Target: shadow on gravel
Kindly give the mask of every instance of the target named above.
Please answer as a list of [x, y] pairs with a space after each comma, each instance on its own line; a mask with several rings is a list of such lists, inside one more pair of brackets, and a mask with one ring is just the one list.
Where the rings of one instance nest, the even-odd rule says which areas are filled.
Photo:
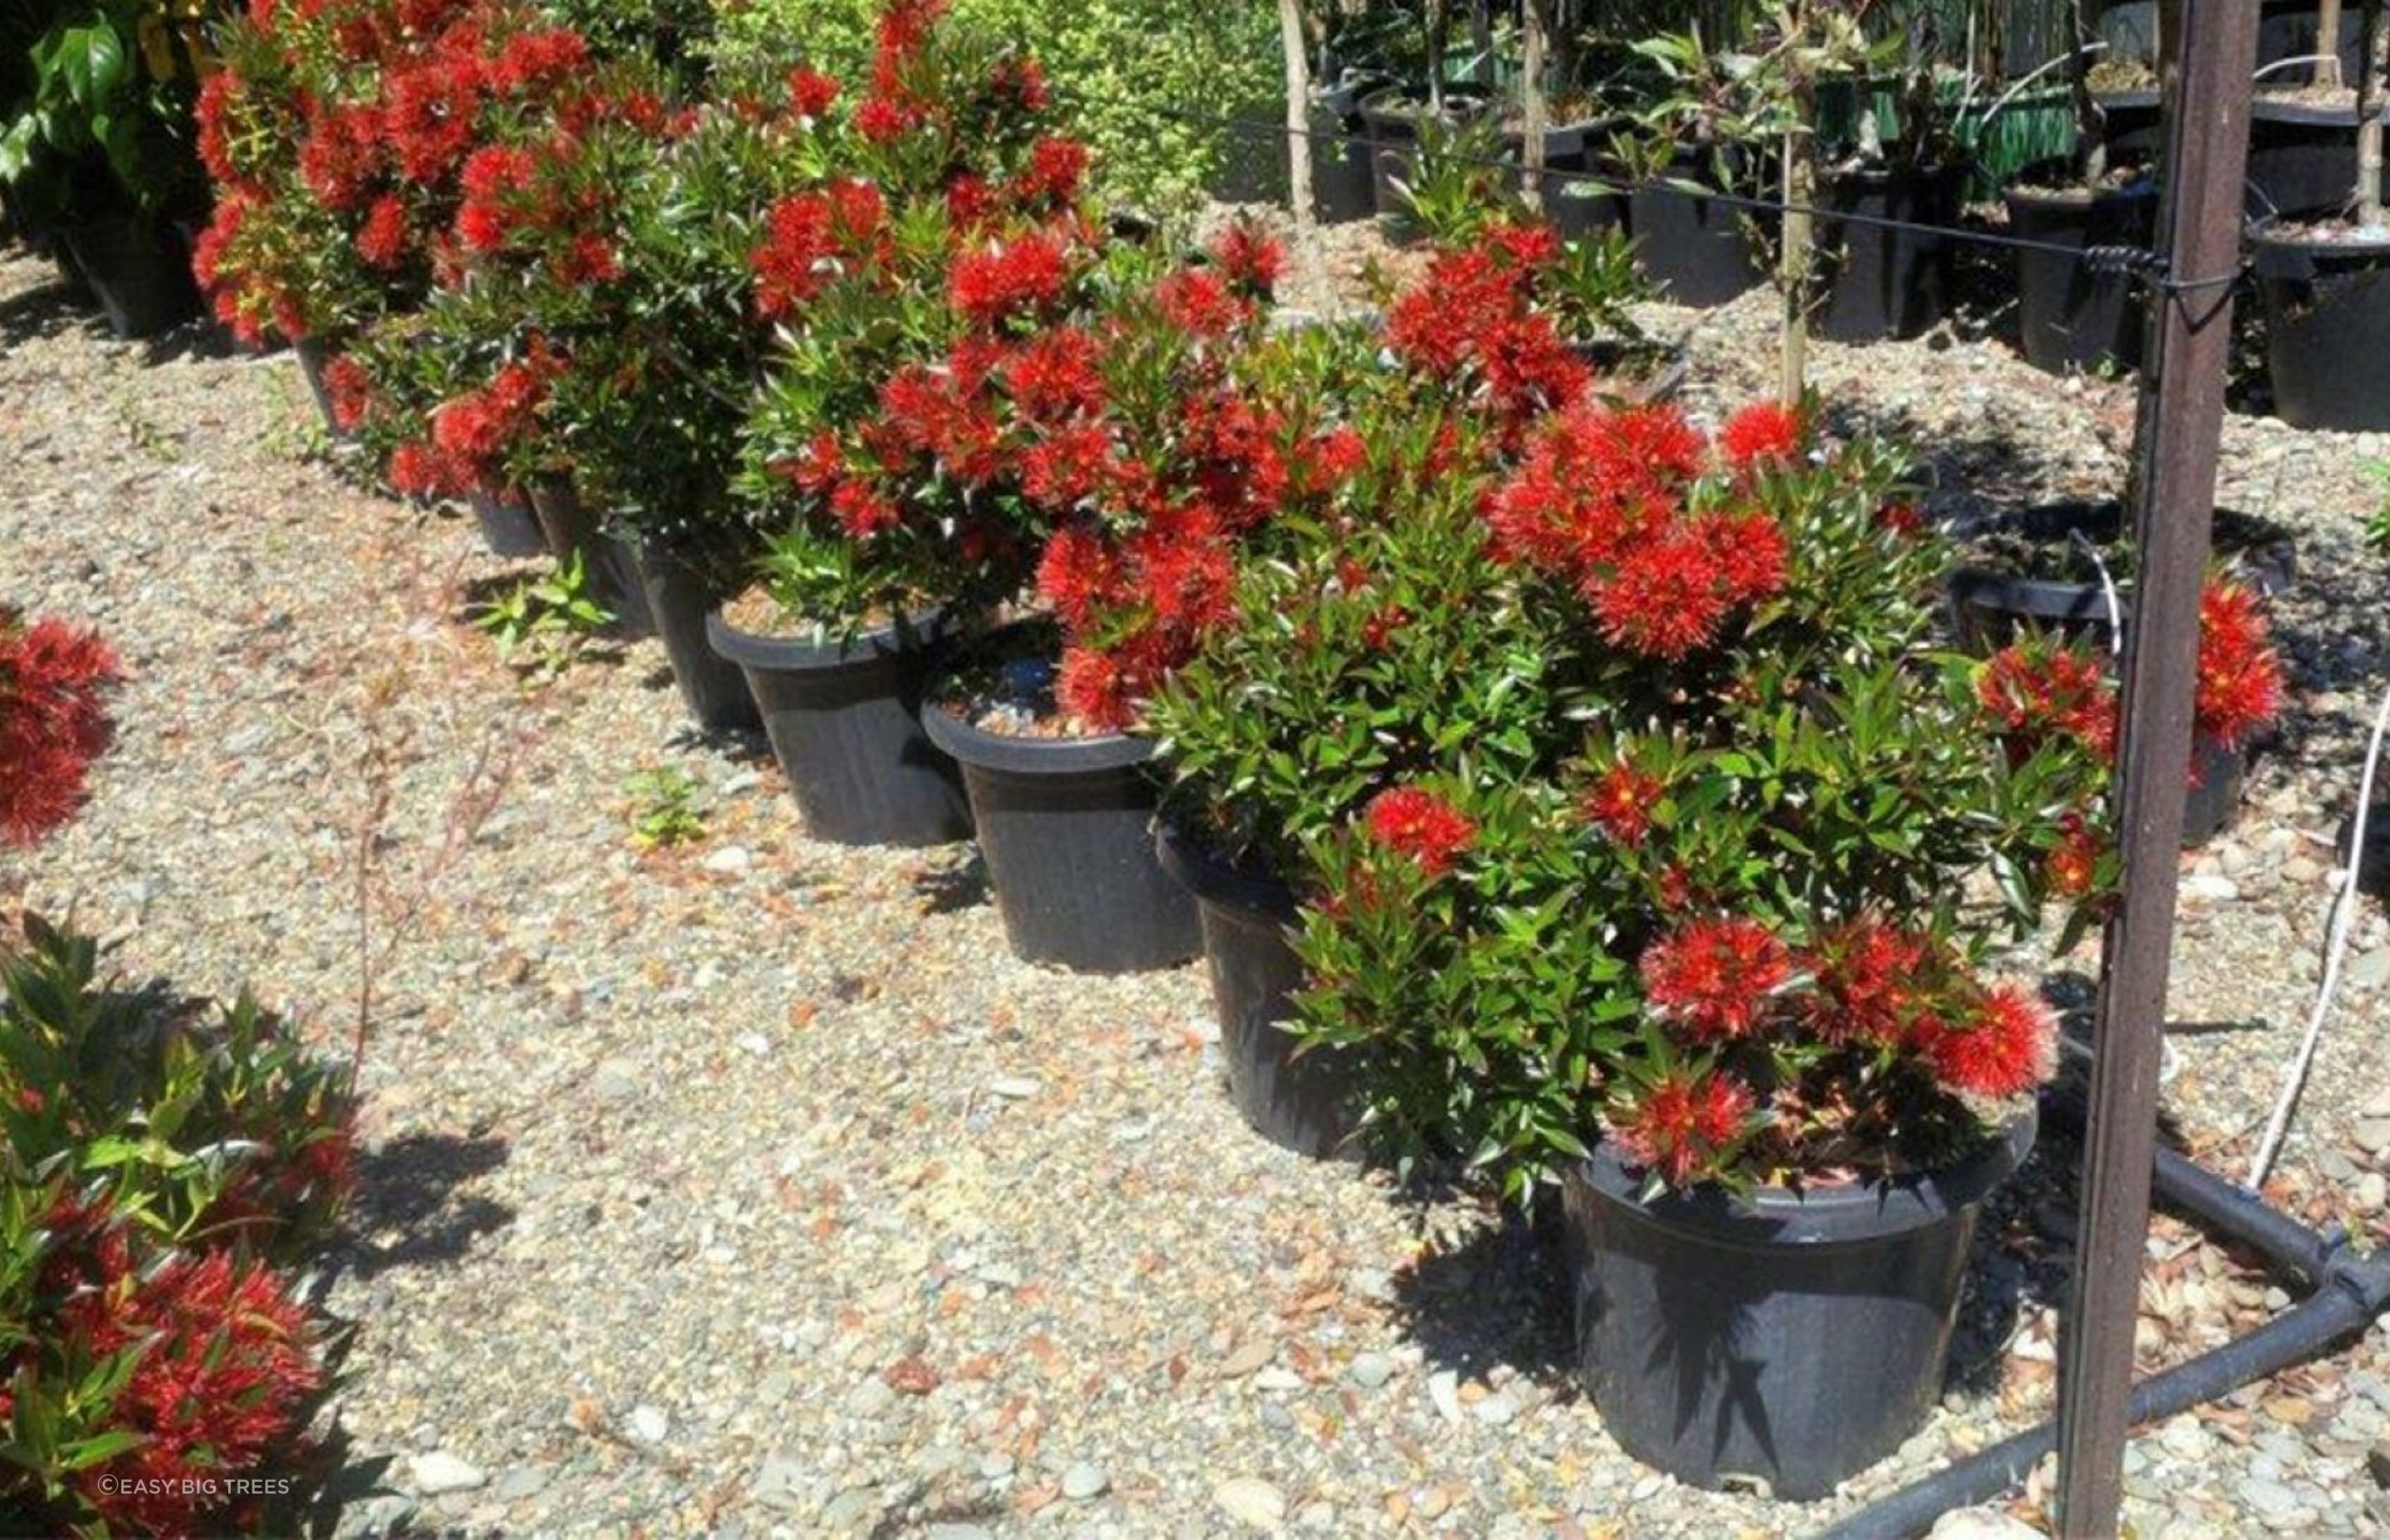
[[1484, 1225], [1455, 1248], [1430, 1252], [1394, 1277], [1394, 1311], [1404, 1332], [1422, 1349], [1430, 1370], [1451, 1369], [1462, 1380], [1480, 1380], [1499, 1365], [1537, 1382], [1574, 1382], [1574, 1336], [1556, 1206], [1539, 1223], [1507, 1209], [1499, 1225]]
[[989, 901], [991, 891], [984, 861], [974, 845], [966, 856], [952, 865], [926, 867], [917, 872], [911, 879], [911, 890], [924, 916], [946, 915], [980, 906]]
[[917, 1519], [909, 1519], [897, 1512], [883, 1516], [867, 1533], [868, 1540], [892, 1540], [928, 1534], [943, 1526], [999, 1526], [1012, 1512], [1007, 1504], [991, 1498], [970, 1502], [958, 1502], [933, 1507]]
[[28, 342], [81, 330], [105, 336], [107, 325], [96, 312], [86, 308], [84, 295], [62, 276], [53, 275], [48, 280], [0, 301], [0, 351], [11, 351]]
[[1865, 431], [1914, 448], [1914, 479], [1932, 494], [1932, 507], [1938, 520], [1974, 517], [1999, 510], [2019, 508], [2052, 500], [2052, 478], [2072, 472], [2062, 450], [2033, 442], [1998, 417], [1979, 421], [1967, 430], [1955, 432], [1946, 424], [1928, 425], [1908, 408], [1847, 399], [1826, 404], [1824, 424], [1836, 435]]
[[[509, 1149], [503, 1139], [417, 1133], [397, 1138], [359, 1157], [351, 1218], [354, 1238], [353, 1272], [366, 1279], [401, 1266], [436, 1265], [461, 1258], [476, 1238], [505, 1227], [514, 1217], [514, 1210], [486, 1198], [458, 1195], [456, 1190], [506, 1164]], [[370, 1238], [395, 1232], [396, 1238], [385, 1241]]]

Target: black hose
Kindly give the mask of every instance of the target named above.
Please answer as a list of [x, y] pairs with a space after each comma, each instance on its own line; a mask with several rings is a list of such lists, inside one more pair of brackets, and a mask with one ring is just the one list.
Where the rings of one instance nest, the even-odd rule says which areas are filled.
[[2340, 1232], [2324, 1236], [2274, 1209], [2251, 1193], [2173, 1150], [2160, 1149], [2153, 1170], [2152, 1186], [2157, 1200], [2197, 1219], [2226, 1238], [2238, 1240], [2263, 1256], [2290, 1286], [2310, 1292], [2323, 1284], [2345, 1238]]

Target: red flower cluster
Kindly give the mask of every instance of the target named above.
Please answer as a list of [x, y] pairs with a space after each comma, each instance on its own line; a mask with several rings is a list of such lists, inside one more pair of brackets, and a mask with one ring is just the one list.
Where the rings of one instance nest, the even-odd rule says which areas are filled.
[[1727, 1073], [1672, 1069], [1612, 1108], [1608, 1120], [1611, 1135], [1627, 1164], [1654, 1172], [1673, 1187], [1688, 1187], [1712, 1175], [1750, 1127], [1755, 1101], [1748, 1088]]
[[1016, 320], [1032, 320], [1060, 300], [1069, 272], [1069, 257], [1063, 242], [1056, 234], [1042, 229], [1030, 231], [1009, 240], [991, 241], [960, 253], [950, 268], [948, 292], [953, 308], [974, 327], [992, 331]]
[[863, 272], [887, 260], [890, 243], [885, 199], [878, 186], [867, 181], [845, 178], [819, 190], [793, 195], [776, 203], [767, 218], [767, 237], [751, 257], [757, 278], [756, 308], [763, 316], [774, 319], [789, 317], [809, 303], [835, 278]]
[[1620, 844], [1630, 847], [1640, 845], [1650, 829], [1653, 807], [1665, 790], [1659, 779], [1623, 761], [1607, 769], [1583, 797], [1579, 804], [1583, 815]]
[[2233, 581], [2211, 581], [2203, 596], [2195, 718], [2200, 734], [2233, 748], [2276, 720], [2286, 687], [2281, 655], [2268, 643], [2268, 628], [2255, 591]]
[[2053, 735], [2076, 739], [2103, 764], [2114, 761], [2117, 732], [2117, 699], [2104, 664], [2083, 648], [2047, 637], [2027, 637], [2002, 649], [1988, 661], [1977, 678], [1977, 698], [2009, 736], [2026, 751]]
[[537, 427], [539, 414], [566, 365], [543, 338], [533, 338], [524, 357], [503, 366], [483, 389], [467, 391], [443, 404], [431, 416], [430, 440], [403, 444], [393, 453], [390, 472], [392, 483], [401, 493], [417, 496], [457, 495], [479, 492], [496, 494], [508, 490], [503, 466], [508, 452]]
[[366, 370], [352, 356], [342, 353], [327, 361], [321, 375], [329, 402], [334, 424], [341, 432], [353, 432], [367, 419], [377, 404], [377, 389]]
[[1553, 272], [1563, 250], [1548, 225], [1501, 225], [1471, 248], [1439, 251], [1419, 281], [1395, 299], [1387, 314], [1387, 336], [1394, 351], [1407, 365], [1466, 391], [1484, 391], [1483, 404], [1506, 437], [1514, 436], [1545, 413], [1572, 406], [1587, 394], [1595, 379], [1593, 369], [1563, 340], [1542, 302], [1542, 286]]
[[1648, 1006], [1657, 1014], [1680, 1025], [1692, 1041], [1705, 1043], [1741, 1038], [1755, 1033], [1774, 1008], [1776, 995], [1793, 976], [1792, 959], [1787, 948], [1766, 926], [1746, 918], [1720, 917], [1689, 920], [1645, 950], [1639, 964]]
[[1814, 982], [1799, 1005], [1808, 1028], [1829, 1042], [1856, 1042], [1894, 1048], [1907, 1041], [1931, 999], [1939, 973], [1937, 950], [1931, 938], [1869, 918], [1827, 930], [1803, 955], [1800, 962]]
[[268, 1269], [223, 1251], [175, 1254], [160, 1266], [140, 1265], [124, 1225], [105, 1208], [87, 1208], [68, 1200], [50, 1217], [54, 1249], [44, 1268], [41, 1291], [60, 1301], [57, 1331], [79, 1353], [98, 1358], [138, 1346], [134, 1369], [111, 1405], [109, 1427], [137, 1438], [135, 1446], [77, 1475], [84, 1497], [107, 1523], [140, 1533], [176, 1534], [242, 1524], [249, 1504], [224, 1501], [223, 1477], [262, 1472], [268, 1460], [286, 1457], [304, 1432], [303, 1413], [324, 1381], [303, 1312]]
[[1608, 640], [1644, 656], [1675, 661], [1715, 642], [1731, 613], [1779, 592], [1786, 580], [1790, 551], [1780, 526], [1761, 507], [1693, 509], [1690, 499], [1706, 457], [1702, 439], [1673, 406], [1610, 407], [1587, 401], [1546, 420], [1518, 470], [1487, 496], [1484, 512], [1499, 556], [1573, 583], [1591, 606]]
[[1749, 404], [1731, 417], [1718, 433], [1718, 445], [1728, 463], [1739, 470], [1751, 472], [1792, 463], [1802, 452], [1806, 439], [1806, 426], [1800, 412], [1773, 400]]
[[2002, 982], [1984, 992], [1972, 1011], [1955, 1022], [1930, 1016], [1920, 1020], [1912, 1041], [1939, 1082], [1952, 1091], [1990, 1099], [2007, 1098], [2034, 1089], [2056, 1072], [2057, 1021], [2049, 1008], [2017, 984]]
[[1440, 795], [1417, 786], [1399, 786], [1378, 793], [1364, 810], [1365, 826], [1370, 838], [1381, 846], [1411, 860], [1424, 876], [1433, 879], [1449, 871], [1458, 856], [1472, 847], [1478, 831], [1475, 823]]
[[23, 624], [0, 612], [0, 844], [30, 845], [66, 823], [83, 806], [90, 764], [106, 751], [114, 735], [106, 699], [122, 678], [113, 653], [98, 635], [50, 619]]

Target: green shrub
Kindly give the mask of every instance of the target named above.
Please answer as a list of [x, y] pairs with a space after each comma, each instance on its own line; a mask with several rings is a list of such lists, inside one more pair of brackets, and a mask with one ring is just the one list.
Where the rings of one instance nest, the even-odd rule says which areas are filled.
[[[1199, 121], [1232, 113], [1274, 122], [1282, 118], [1280, 61], [1274, 6], [1249, 0], [954, 0], [957, 19], [1019, 44], [1038, 58], [1055, 90], [1062, 120], [1096, 151], [1098, 190], [1111, 200], [1180, 214], [1197, 206], [1232, 148], [1227, 133]], [[834, 73], [850, 76], [865, 66], [870, 50], [877, 0], [724, 0], [716, 47], [726, 58], [777, 57], [800, 48]]]

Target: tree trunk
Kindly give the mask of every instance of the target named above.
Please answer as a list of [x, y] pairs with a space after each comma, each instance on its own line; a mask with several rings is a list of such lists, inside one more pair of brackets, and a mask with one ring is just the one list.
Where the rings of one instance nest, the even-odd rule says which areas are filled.
[[2385, 25], [2384, 8], [2380, 0], [2370, 0], [2364, 9], [2364, 68], [2358, 95], [2359, 124], [2358, 138], [2358, 175], [2354, 198], [2359, 227], [2376, 231], [2384, 225], [2384, 131], [2380, 118], [2384, 92], [2390, 90], [2390, 25]]
[[1529, 208], [1539, 212], [1545, 210], [1546, 129], [1548, 113], [1543, 80], [1545, 61], [1545, 29], [1540, 0], [1527, 0], [1523, 9], [1523, 73], [1521, 86], [1523, 125], [1523, 195]]
[[2345, 83], [2340, 67], [2338, 43], [2343, 13], [2342, 0], [2318, 0], [2317, 19], [2318, 25], [2316, 51], [2318, 58], [2310, 69], [2310, 81], [2317, 86], [2333, 89], [2341, 88]]
[[1286, 159], [1290, 178], [1290, 202], [1298, 234], [1308, 234], [1314, 224], [1312, 147], [1309, 135], [1309, 75], [1301, 0], [1278, 0], [1286, 80]]
[[1805, 126], [1813, 115], [1810, 91], [1805, 86], [1797, 89], [1797, 113], [1804, 124], [1786, 134], [1783, 145], [1782, 193], [1786, 208], [1782, 216], [1779, 279], [1782, 296], [1783, 331], [1780, 354], [1780, 396], [1786, 405], [1797, 407], [1805, 395], [1813, 237], [1811, 210], [1816, 183], [1812, 140]]

